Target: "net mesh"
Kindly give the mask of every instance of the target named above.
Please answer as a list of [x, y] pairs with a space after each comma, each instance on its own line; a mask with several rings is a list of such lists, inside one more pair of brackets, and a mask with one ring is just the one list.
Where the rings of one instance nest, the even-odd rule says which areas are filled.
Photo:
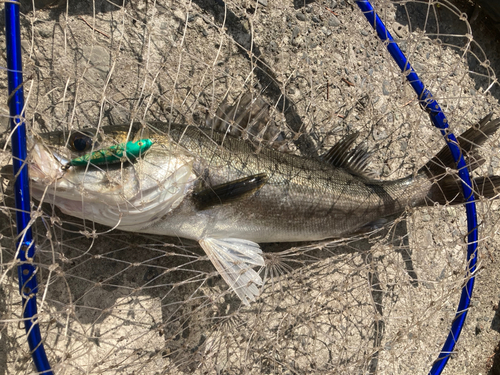
[[[260, 271], [265, 282], [258, 300], [245, 307], [222, 279], [196, 241], [124, 232], [68, 216], [44, 201], [33, 201], [34, 231], [37, 247], [39, 318], [43, 340], [50, 362], [57, 374], [330, 373], [424, 374], [429, 371], [450, 329], [464, 281], [466, 265], [466, 222], [464, 206], [447, 204], [408, 210], [383, 228], [349, 238], [309, 243], [262, 243], [266, 265]], [[371, 168], [380, 179], [393, 180], [416, 172], [444, 146], [442, 137], [419, 106], [415, 94], [355, 4], [342, 0], [316, 1], [246, 0], [208, 1], [106, 1], [37, 0], [23, 5], [21, 18], [27, 125], [30, 134], [123, 124], [161, 122], [207, 126], [231, 132], [256, 144], [307, 157], [318, 157], [348, 133], [359, 132], [358, 142], [373, 152]], [[483, 14], [466, 2], [377, 0], [373, 4], [417, 72], [443, 108], [453, 132], [459, 135], [491, 111], [500, 116], [495, 37]], [[486, 373], [490, 367], [500, 327], [494, 310], [500, 291], [495, 282], [498, 265], [498, 200], [479, 199], [480, 244], [479, 270], [473, 304], [460, 341], [445, 373]], [[0, 374], [27, 374], [35, 371], [23, 328], [15, 255], [15, 213], [11, 178], [2, 177], [0, 279]], [[478, 151], [485, 160], [474, 176], [500, 175], [499, 134], [494, 134]], [[1, 84], [2, 166], [10, 163], [6, 73], [3, 68]]]

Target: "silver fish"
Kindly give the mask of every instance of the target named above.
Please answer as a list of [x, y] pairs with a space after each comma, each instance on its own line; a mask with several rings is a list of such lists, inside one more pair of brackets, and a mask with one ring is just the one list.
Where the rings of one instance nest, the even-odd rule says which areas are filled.
[[[373, 228], [389, 216], [400, 214], [408, 207], [416, 207], [436, 203], [463, 203], [456, 174], [448, 173], [454, 164], [447, 146], [415, 174], [395, 181], [379, 181], [370, 176], [368, 155], [363, 148], [352, 148], [357, 134], [347, 136], [318, 160], [284, 153], [270, 148], [258, 148], [248, 141], [209, 129], [197, 127], [152, 123], [145, 127], [141, 125], [105, 127], [98, 131], [55, 132], [33, 137], [29, 165], [32, 193], [35, 198], [56, 205], [63, 213], [127, 231], [182, 237], [198, 241], [218, 271], [244, 304], [248, 304], [258, 296], [262, 280], [254, 268], [266, 265], [258, 243], [269, 242], [309, 241], [344, 237]], [[86, 153], [133, 139], [150, 139], [155, 143], [146, 153], [132, 162], [124, 158], [117, 164], [91, 165], [67, 168], [67, 161]], [[473, 160], [476, 156], [473, 149], [499, 128], [500, 119], [492, 120], [490, 114], [462, 135], [460, 140], [462, 148]], [[475, 179], [475, 190], [487, 197], [495, 197], [500, 176]], [[482, 163], [478, 159], [470, 170]]]

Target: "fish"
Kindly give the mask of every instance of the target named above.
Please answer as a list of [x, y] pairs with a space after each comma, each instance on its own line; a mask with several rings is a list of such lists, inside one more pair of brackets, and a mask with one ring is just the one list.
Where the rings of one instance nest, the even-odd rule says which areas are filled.
[[[390, 217], [402, 214], [407, 208], [439, 204], [458, 204], [464, 202], [452, 155], [446, 146], [415, 173], [399, 179], [387, 181], [375, 178], [370, 168], [370, 153], [362, 146], [354, 147], [358, 133], [347, 135], [320, 157], [306, 157], [280, 151], [271, 147], [262, 147], [240, 137], [201, 126], [153, 122], [145, 124], [120, 125], [67, 132], [60, 131], [34, 135], [29, 142], [29, 172], [32, 196], [37, 200], [57, 206], [63, 213], [125, 231], [180, 237], [197, 241], [221, 276], [244, 304], [248, 305], [259, 296], [263, 282], [258, 270], [266, 264], [259, 243], [274, 242], [313, 241], [347, 237], [379, 227]], [[500, 125], [500, 119], [492, 120], [491, 113], [458, 137], [471, 171], [484, 163], [476, 150]], [[137, 140], [150, 140], [148, 150], [130, 159], [125, 151], [111, 162], [92, 163], [92, 157], [83, 158], [89, 163], [72, 166], [70, 161]], [[500, 176], [489, 176], [473, 179], [475, 195], [490, 198], [498, 197]]]

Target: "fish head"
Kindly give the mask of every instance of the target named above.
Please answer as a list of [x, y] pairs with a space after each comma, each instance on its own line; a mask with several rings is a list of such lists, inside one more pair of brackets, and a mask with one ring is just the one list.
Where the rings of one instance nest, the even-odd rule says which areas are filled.
[[148, 150], [133, 160], [127, 157], [122, 157], [112, 162], [92, 163], [92, 159], [82, 165], [72, 166], [70, 161], [100, 150], [107, 150], [130, 140], [141, 139], [150, 135], [141, 128], [124, 126], [103, 127], [101, 131], [91, 130], [80, 130], [69, 132], [53, 132], [31, 137], [29, 141], [29, 172], [32, 196], [37, 200], [50, 203], [58, 207], [66, 214], [94, 221], [102, 224], [127, 230], [139, 230], [155, 221], [179, 205], [197, 178], [192, 172], [193, 158], [178, 147], [165, 135], [145, 139], [149, 146]]
[[49, 185], [54, 184], [64, 176], [65, 178], [61, 181], [62, 185], [69, 182], [72, 178], [71, 173], [66, 173], [66, 166], [70, 160], [83, 155], [88, 152], [91, 152], [94, 147], [98, 146], [97, 137], [94, 131], [79, 131], [67, 132], [59, 131], [42, 134], [36, 134], [28, 138], [27, 144], [30, 151], [29, 156], [29, 172], [30, 178], [35, 185]]
[[[99, 166], [89, 163], [81, 168], [69, 167], [69, 161], [122, 142], [127, 139], [127, 132], [123, 129], [115, 129], [107, 134], [103, 131], [99, 132], [94, 129], [76, 130], [68, 132], [60, 131], [34, 135], [28, 139], [29, 159], [29, 175], [34, 189], [45, 189], [48, 185], [62, 192], [70, 191], [79, 185], [84, 184], [84, 189], [90, 193], [105, 193], [110, 189], [103, 183], [118, 174], [116, 165], [103, 165]], [[130, 176], [125, 174], [121, 181], [124, 187], [135, 181], [129, 180]]]

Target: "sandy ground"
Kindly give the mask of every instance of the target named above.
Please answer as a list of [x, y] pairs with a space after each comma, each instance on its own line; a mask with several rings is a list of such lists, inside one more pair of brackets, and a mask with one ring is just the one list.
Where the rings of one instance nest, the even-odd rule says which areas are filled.
[[[442, 206], [411, 210], [386, 228], [371, 235], [319, 244], [266, 244], [265, 286], [260, 299], [249, 307], [240, 306], [195, 242], [125, 233], [68, 217], [46, 203], [35, 227], [38, 245], [40, 320], [48, 354], [57, 374], [144, 374], [213, 373], [226, 374], [261, 373], [276, 374], [329, 373], [350, 374], [427, 374], [443, 343], [456, 310], [466, 268], [464, 237], [467, 233], [463, 207]], [[21, 19], [26, 83], [27, 119], [31, 133], [157, 120], [199, 124], [214, 115], [225, 97], [232, 104], [247, 91], [270, 104], [269, 116], [286, 141], [281, 150], [315, 158], [347, 133], [360, 132], [359, 141], [373, 151], [372, 169], [383, 179], [395, 179], [416, 171], [444, 145], [439, 133], [433, 129], [411, 90], [356, 6], [347, 1], [226, 1], [187, 1], [98, 1], [92, 2], [35, 1], [37, 11], [25, 6]], [[483, 14], [464, 1], [436, 5], [406, 3], [406, 8], [382, 1], [374, 2], [414, 67], [444, 109], [457, 135], [490, 112], [500, 115], [498, 104], [500, 91], [493, 73], [500, 71], [498, 34]], [[466, 325], [444, 374], [491, 374], [500, 330], [498, 271], [499, 266], [498, 201], [480, 201], [481, 240], [476, 284]], [[13, 246], [12, 190], [5, 180], [2, 211], [0, 375], [32, 373], [33, 366], [19, 321], [20, 310]], [[478, 175], [500, 174], [499, 133], [479, 150], [487, 162], [477, 171]], [[1, 117], [4, 145], [8, 136], [6, 116]], [[9, 163], [9, 148], [2, 152], [2, 165]], [[0, 90], [6, 99], [6, 79], [1, 79]], [[469, 29], [460, 11], [472, 21]]]

